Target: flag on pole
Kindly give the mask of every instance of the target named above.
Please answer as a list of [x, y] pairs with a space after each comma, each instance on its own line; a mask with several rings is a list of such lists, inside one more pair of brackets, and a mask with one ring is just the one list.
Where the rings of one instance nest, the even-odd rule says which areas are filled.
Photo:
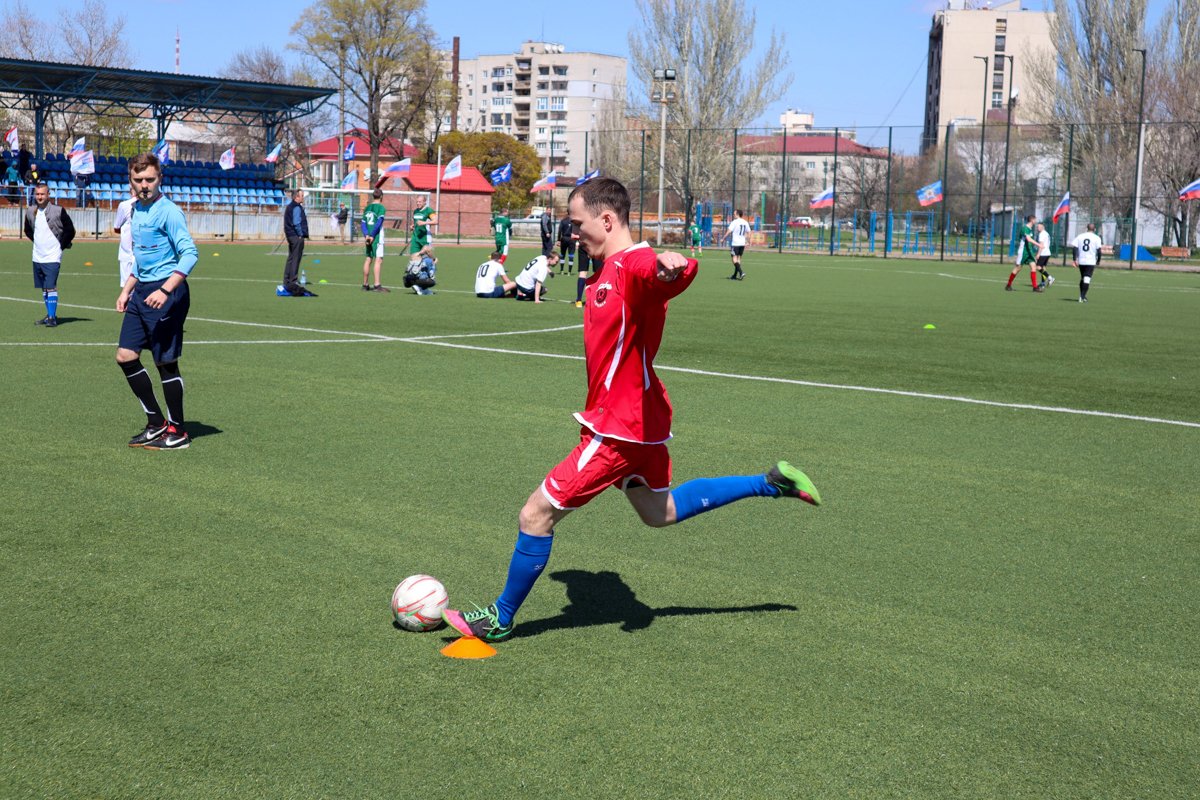
[[810, 209], [816, 209], [831, 207], [834, 203], [834, 196], [833, 189], [830, 188], [813, 197], [810, 201]]
[[461, 177], [462, 173], [462, 157], [459, 155], [453, 158], [447, 165], [440, 181], [444, 182]]
[[18, 150], [19, 141], [18, 134], [18, 128], [14, 126], [6, 132], [5, 137], [6, 144], [10, 150], [14, 151]]
[[346, 146], [342, 156], [342, 161], [350, 161], [355, 158], [356, 146], [356, 142], [352, 139]]
[[1052, 218], [1052, 223], [1057, 223], [1061, 215], [1070, 213], [1070, 196], [1068, 191], [1064, 196], [1053, 213]]
[[158, 158], [162, 166], [168, 164], [170, 160], [169, 156], [170, 150], [169, 145], [165, 139], [158, 142], [151, 151], [151, 154]]
[[543, 191], [553, 191], [556, 187], [556, 173], [552, 172], [534, 183], [531, 189], [531, 193]]
[[358, 170], [356, 169], [348, 173], [342, 181], [340, 187], [342, 189], [351, 189], [357, 187], [358, 174]]
[[70, 172], [73, 174], [95, 174], [94, 152], [89, 150], [76, 151], [72, 150], [70, 154]]
[[494, 186], [510, 182], [512, 177], [512, 164], [510, 162], [494, 170], [490, 174], [491, 181]]
[[384, 175], [398, 177], [410, 174], [411, 164], [411, 158], [406, 158], [393, 163], [386, 167], [383, 172]]
[[75, 154], [84, 152], [86, 148], [85, 141], [85, 137], [79, 137], [68, 152], [68, 156], [74, 156]]
[[943, 190], [942, 181], [938, 180], [917, 190], [916, 195], [920, 205], [924, 207], [943, 201]]
[[282, 148], [282, 143], [278, 143], [265, 157], [264, 160], [265, 163], [275, 164], [280, 156]]
[[1200, 199], [1200, 179], [1189, 184], [1180, 190], [1179, 197], [1180, 201], [1184, 201]]
[[220, 168], [224, 170], [229, 170], [235, 167], [235, 156], [236, 146], [230, 148], [221, 155], [219, 161]]
[[597, 169], [587, 173], [576, 180], [576, 185], [578, 186], [600, 176], [600, 170]]

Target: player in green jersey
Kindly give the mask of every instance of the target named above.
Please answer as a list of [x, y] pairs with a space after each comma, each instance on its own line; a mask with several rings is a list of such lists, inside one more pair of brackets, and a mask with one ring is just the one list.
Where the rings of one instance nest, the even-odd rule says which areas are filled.
[[430, 227], [436, 224], [436, 215], [433, 209], [428, 206], [427, 204], [413, 212], [413, 222], [410, 245], [410, 254], [418, 254], [423, 249], [432, 245], [432, 238]]
[[511, 237], [512, 223], [509, 214], [509, 209], [506, 208], [502, 211], [493, 215], [492, 226], [495, 242], [495, 250], [501, 254], [498, 260], [502, 265], [506, 261]]
[[[383, 191], [377, 187], [373, 193], [373, 201], [364, 210], [361, 216], [361, 228], [365, 244], [365, 258], [363, 268], [363, 280], [362, 289], [366, 291], [389, 292], [381, 283], [381, 270], [384, 253], [384, 223], [386, 215], [386, 209], [382, 202]], [[374, 265], [374, 285], [368, 284], [372, 261]]]
[[702, 230], [697, 220], [693, 220], [687, 229], [687, 233], [690, 238], [691, 248], [691, 255], [694, 257], [701, 257], [703, 253], [702, 246]]
[[1018, 273], [1023, 266], [1029, 265], [1033, 291], [1038, 292], [1043, 291], [1039, 286], [1036, 259], [1039, 247], [1033, 231], [1035, 216], [1029, 214], [1020, 230], [1020, 237], [1017, 244], [1017, 258], [1006, 285], [1006, 291], [1013, 291], [1013, 282]]

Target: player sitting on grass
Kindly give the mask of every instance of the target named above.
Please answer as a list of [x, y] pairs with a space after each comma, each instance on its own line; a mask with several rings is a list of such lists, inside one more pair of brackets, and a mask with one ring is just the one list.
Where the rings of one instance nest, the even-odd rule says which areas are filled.
[[782, 461], [763, 474], [694, 479], [670, 491], [671, 462], [666, 443], [670, 439], [672, 408], [663, 385], [654, 372], [653, 362], [661, 341], [669, 301], [683, 292], [697, 276], [697, 262], [672, 251], [656, 255], [647, 243], [633, 244], [628, 224], [630, 201], [625, 187], [614, 179], [596, 178], [573, 189], [567, 208], [580, 240], [590, 254], [603, 259], [603, 267], [588, 280], [584, 324], [584, 349], [588, 390], [584, 412], [574, 415], [582, 425], [579, 445], [550, 472], [519, 513], [520, 528], [503, 593], [488, 607], [466, 612], [450, 609], [443, 611], [444, 620], [460, 634], [498, 643], [513, 636], [515, 615], [548, 562], [555, 525], [575, 509], [581, 508], [610, 486], [622, 490], [644, 523], [652, 527], [666, 527], [747, 497], [791, 497], [819, 506], [820, 496], [806, 474]]

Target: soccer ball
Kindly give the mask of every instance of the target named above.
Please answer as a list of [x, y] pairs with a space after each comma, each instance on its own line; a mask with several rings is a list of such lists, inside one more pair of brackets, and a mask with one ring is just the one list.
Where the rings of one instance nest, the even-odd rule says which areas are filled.
[[442, 625], [441, 613], [448, 605], [448, 595], [444, 585], [430, 575], [417, 574], [408, 577], [398, 585], [394, 591], [391, 603], [394, 619], [399, 626], [410, 631], [430, 631]]

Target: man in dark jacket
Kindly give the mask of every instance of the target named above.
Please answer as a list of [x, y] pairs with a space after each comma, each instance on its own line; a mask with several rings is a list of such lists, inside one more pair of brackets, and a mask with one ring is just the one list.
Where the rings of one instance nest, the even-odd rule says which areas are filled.
[[33, 244], [33, 275], [35, 288], [42, 289], [47, 315], [35, 324], [56, 328], [58, 323], [56, 315], [58, 300], [57, 281], [61, 265], [63, 251], [70, 248], [75, 234], [75, 228], [66, 210], [50, 202], [49, 187], [44, 183], [39, 183], [34, 190], [35, 204], [25, 208], [24, 231]]
[[558, 226], [558, 236], [560, 252], [559, 273], [563, 274], [573, 270], [576, 250], [576, 242], [573, 225], [568, 214], [564, 215]]
[[303, 255], [305, 240], [309, 238], [309, 232], [306, 214], [303, 206], [304, 194], [302, 190], [295, 190], [292, 194], [292, 200], [284, 211], [284, 230], [288, 245], [288, 254], [283, 277], [283, 287], [291, 296], [303, 296], [310, 295], [304, 286], [300, 284], [297, 278], [300, 270], [300, 262]]
[[540, 230], [542, 246], [542, 255], [547, 256], [553, 252], [553, 240], [554, 224], [552, 216], [553, 207], [551, 206], [544, 211], [540, 221]]

